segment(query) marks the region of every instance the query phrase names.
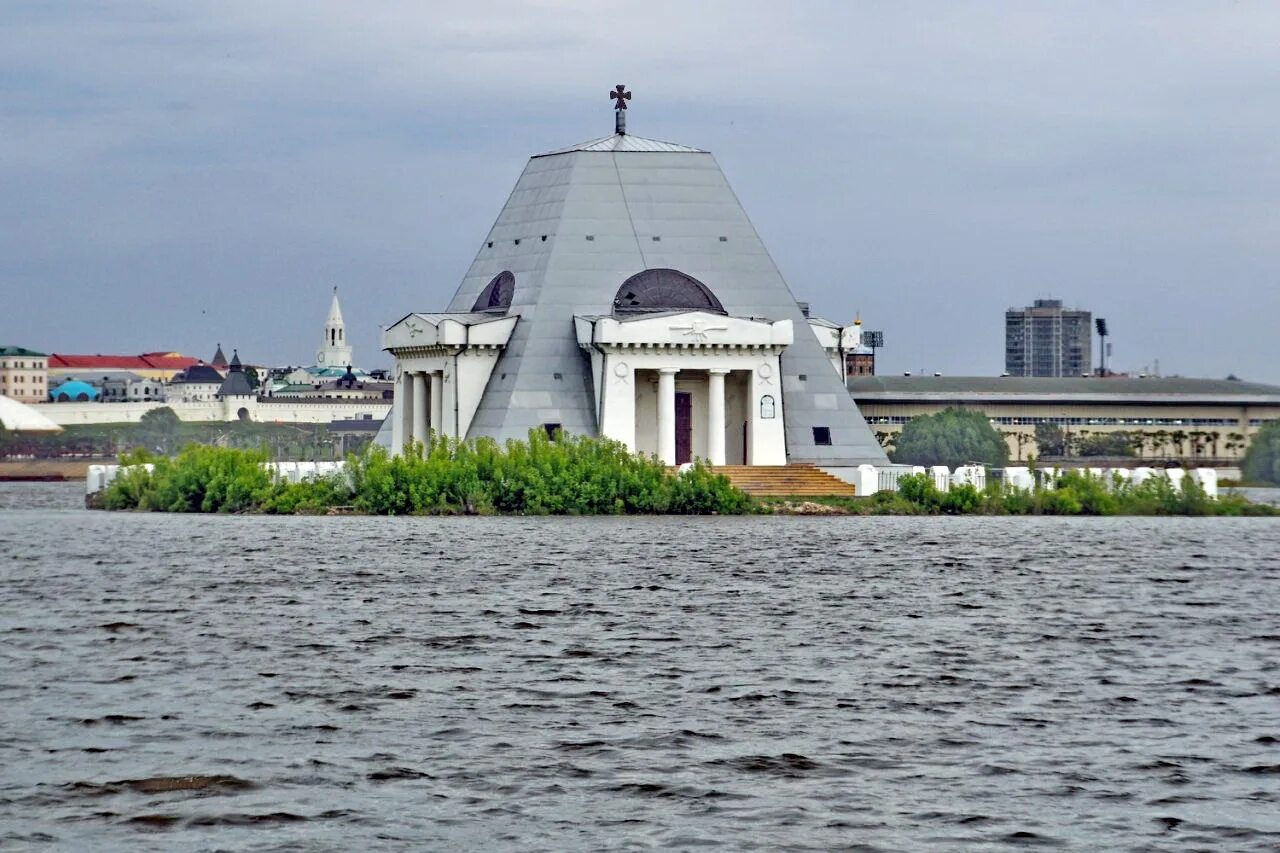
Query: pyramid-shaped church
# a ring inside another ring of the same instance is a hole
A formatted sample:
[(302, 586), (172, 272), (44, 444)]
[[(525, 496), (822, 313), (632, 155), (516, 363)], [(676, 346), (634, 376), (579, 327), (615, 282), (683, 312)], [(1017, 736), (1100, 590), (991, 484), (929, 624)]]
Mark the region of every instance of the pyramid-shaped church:
[(837, 467), (888, 462), (843, 384), (844, 350), (853, 331), (806, 318), (711, 153), (695, 148), (626, 134), (623, 110), (617, 110), (615, 134), (532, 157), (445, 312), (409, 314), (384, 330), (382, 344), (395, 358), (396, 389), (388, 436), (393, 449), (436, 433), (459, 437), (525, 438), (532, 428), (611, 437), (673, 465), (701, 457), (715, 464), (779, 465), (797, 461)]

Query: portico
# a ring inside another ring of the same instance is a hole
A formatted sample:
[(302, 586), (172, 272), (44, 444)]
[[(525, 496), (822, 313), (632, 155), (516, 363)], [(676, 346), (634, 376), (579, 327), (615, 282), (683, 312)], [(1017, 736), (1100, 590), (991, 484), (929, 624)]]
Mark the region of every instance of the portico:
[(579, 345), (590, 354), (600, 434), (618, 440), (635, 452), (655, 455), (666, 464), (681, 464), (700, 457), (714, 464), (786, 465), (781, 387), (778, 380), (781, 354), (792, 341), (792, 322), (727, 316), (701, 311), (648, 313), (629, 317), (574, 317)]
[(393, 452), (397, 452), (412, 441), (427, 445), (432, 435), (462, 438), (466, 436), (482, 394), (502, 350), (507, 345), (518, 318), (481, 313), (415, 314), (409, 315), (386, 329), (382, 336), (382, 345), (396, 360), (395, 394), (391, 419)]

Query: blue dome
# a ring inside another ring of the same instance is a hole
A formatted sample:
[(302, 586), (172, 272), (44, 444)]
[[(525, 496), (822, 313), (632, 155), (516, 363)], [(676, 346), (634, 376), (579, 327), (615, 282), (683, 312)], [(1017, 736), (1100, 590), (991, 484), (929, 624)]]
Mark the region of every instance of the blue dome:
[(98, 400), (100, 394), (100, 390), (85, 382), (78, 380), (70, 380), (50, 390), (49, 395), (51, 400), (55, 402), (68, 402)]

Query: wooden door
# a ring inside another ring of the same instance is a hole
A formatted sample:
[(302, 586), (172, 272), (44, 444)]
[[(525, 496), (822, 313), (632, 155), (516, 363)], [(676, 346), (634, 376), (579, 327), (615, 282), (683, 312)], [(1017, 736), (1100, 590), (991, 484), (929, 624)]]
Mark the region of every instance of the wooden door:
[(675, 460), (677, 464), (684, 464), (692, 461), (692, 394), (685, 392), (677, 392), (675, 396)]

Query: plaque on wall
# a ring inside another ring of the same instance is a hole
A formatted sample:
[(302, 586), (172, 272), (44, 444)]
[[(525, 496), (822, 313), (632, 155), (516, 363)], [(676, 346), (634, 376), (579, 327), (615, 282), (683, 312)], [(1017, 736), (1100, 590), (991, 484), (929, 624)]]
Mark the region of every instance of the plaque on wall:
[(774, 397), (771, 395), (765, 395), (761, 397), (760, 406), (760, 419), (771, 419), (775, 418), (776, 410)]

